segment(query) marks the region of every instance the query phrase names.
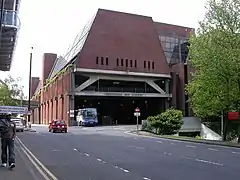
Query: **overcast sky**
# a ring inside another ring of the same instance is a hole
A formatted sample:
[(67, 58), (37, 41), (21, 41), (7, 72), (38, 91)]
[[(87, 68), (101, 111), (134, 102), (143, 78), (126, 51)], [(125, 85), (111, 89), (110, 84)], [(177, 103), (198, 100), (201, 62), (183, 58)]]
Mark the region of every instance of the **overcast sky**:
[(33, 57), (33, 66), (32, 76), (41, 76), (42, 64), (42, 56), (44, 52), (55, 53), (60, 55), (64, 55), (76, 36), (81, 30), (88, 20), (90, 20), (99, 8), (114, 10), (119, 11), (144, 15), (153, 17), (154, 21), (169, 23), (179, 25), (196, 28), (198, 27), (198, 21), (203, 19), (205, 11), (204, 6), (205, 0), (86, 0), (22, 0), (21, 2), (19, 15), (21, 23), (20, 31), (11, 71), (6, 73), (0, 72), (1, 80), (9, 74), (10, 74), (14, 77), (21, 77), (25, 88), (25, 92), (27, 96), (28, 81), (29, 61), (30, 46), (34, 46)]

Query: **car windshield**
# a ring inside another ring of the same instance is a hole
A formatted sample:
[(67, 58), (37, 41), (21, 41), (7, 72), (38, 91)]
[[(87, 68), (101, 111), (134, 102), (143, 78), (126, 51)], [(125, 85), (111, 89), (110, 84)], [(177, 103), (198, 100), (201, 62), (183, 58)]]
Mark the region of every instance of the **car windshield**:
[(55, 124), (66, 124), (65, 121), (61, 120), (59, 121), (55, 121)]
[(96, 115), (93, 111), (89, 110), (84, 110), (82, 113), (84, 118), (95, 118), (96, 116)]

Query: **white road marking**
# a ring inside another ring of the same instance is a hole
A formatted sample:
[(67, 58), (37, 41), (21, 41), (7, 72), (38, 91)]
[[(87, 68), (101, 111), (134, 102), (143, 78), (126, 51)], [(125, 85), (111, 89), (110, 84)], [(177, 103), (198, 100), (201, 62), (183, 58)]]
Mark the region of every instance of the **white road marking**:
[(188, 157), (185, 157), (186, 159), (193, 160), (198, 162), (210, 164), (219, 166), (223, 166), (223, 164), (215, 162), (204, 160), (200, 159), (196, 159)]
[[(45, 175), (48, 175), (50, 178), (44, 178), (47, 180), (51, 178), (51, 179), (54, 180), (58, 180), (56, 176), (49, 171), (33, 154), (23, 143), (17, 136), (16, 139), (19, 143), (23, 151), (24, 149), (25, 153), (28, 157), (28, 158), (31, 157), (29, 158), (33, 160), (29, 160), (33, 162), (34, 162), (34, 166), (39, 170), (39, 169), (43, 169), (45, 171)], [(37, 163), (37, 167), (36, 165)]]
[(172, 155), (172, 153), (164, 152), (165, 155)]
[(240, 154), (240, 152), (231, 152), (234, 154)]
[(128, 146), (130, 147), (142, 150), (146, 149), (144, 147), (134, 146), (130, 145), (132, 146)]
[(223, 164), (218, 163), (204, 160), (198, 159), (196, 159), (196, 161), (210, 164), (221, 166), (223, 166)]
[(149, 178), (145, 177), (142, 179), (147, 180), (152, 180)]
[(158, 143), (164, 143), (161, 141), (155, 141)]
[(208, 148), (208, 150), (213, 151), (220, 151), (218, 149)]
[(126, 169), (120, 168), (121, 170), (127, 173), (131, 172), (130, 171)]
[(84, 153), (85, 156), (91, 156), (87, 153)]
[(138, 138), (133, 138), (136, 140)]
[(175, 143), (170, 143), (171, 145), (175, 145)]
[(52, 150), (52, 152), (59, 152), (61, 150)]
[(186, 147), (191, 148), (196, 148), (196, 146), (188, 145), (186, 145)]
[(77, 151), (79, 151), (75, 148), (72, 150)]
[(97, 161), (102, 162), (102, 159), (97, 159)]

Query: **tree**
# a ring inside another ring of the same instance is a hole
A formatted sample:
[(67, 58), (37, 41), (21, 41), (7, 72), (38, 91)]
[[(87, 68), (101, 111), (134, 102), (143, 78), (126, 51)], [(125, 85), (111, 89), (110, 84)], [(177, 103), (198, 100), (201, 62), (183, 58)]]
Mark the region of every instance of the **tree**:
[(21, 101), (24, 97), (23, 90), (23, 86), (20, 85), (21, 81), (20, 77), (15, 79), (10, 76), (9, 76), (2, 82), (0, 82), (0, 105), (3, 105), (16, 106), (20, 105), (20, 99)]
[(207, 12), (204, 20), (200, 22), (200, 26), (196, 34), (190, 38), (190, 62), (196, 71), (193, 75), (192, 81), (188, 84), (187, 89), (189, 95), (189, 99), (195, 113), (198, 117), (205, 118), (211, 116), (219, 116), (223, 112), (240, 110), (240, 34), (240, 0), (209, 0), (207, 6)]
[(169, 135), (174, 134), (174, 132), (179, 130), (181, 127), (183, 123), (182, 118), (183, 118), (182, 111), (173, 109), (172, 107), (164, 112), (156, 116), (151, 116), (146, 119), (149, 121), (151, 127), (152, 127), (157, 130), (156, 131), (157, 134), (165, 135)]

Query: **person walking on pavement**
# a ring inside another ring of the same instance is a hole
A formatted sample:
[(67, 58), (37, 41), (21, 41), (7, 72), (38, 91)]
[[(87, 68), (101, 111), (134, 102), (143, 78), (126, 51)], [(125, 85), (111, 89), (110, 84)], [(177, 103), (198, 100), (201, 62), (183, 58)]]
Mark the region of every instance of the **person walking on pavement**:
[(1, 157), (2, 163), (2, 167), (6, 167), (8, 161), (10, 169), (13, 169), (15, 166), (15, 157), (14, 146), (14, 142), (16, 135), (16, 125), (15, 123), (11, 121), (11, 113), (7, 113), (5, 119), (2, 119), (2, 121), (7, 127), (6, 131), (1, 132), (1, 150), (2, 152)]

